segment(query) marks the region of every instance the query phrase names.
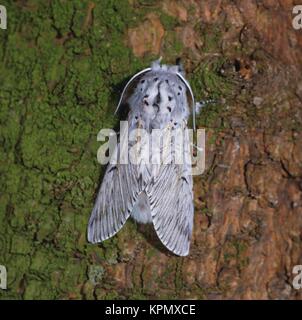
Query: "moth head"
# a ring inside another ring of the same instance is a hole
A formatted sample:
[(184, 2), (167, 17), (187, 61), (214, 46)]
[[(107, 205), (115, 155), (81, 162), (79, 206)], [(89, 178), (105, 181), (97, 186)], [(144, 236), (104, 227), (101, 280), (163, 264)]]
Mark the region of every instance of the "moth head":
[(130, 87), (132, 83), (138, 79), (138, 78), (151, 71), (158, 71), (172, 73), (176, 74), (179, 79), (184, 83), (190, 95), (191, 99), (193, 114), (193, 128), (195, 131), (196, 127), (195, 101), (194, 97), (193, 92), (190, 85), (186, 79), (185, 79), (183, 70), (182, 66), (178, 65), (174, 66), (162, 65), (160, 64), (161, 58), (152, 63), (151, 67), (144, 69), (137, 73), (128, 81), (123, 90), (118, 104), (114, 114), (116, 114), (119, 109), (119, 108), (123, 101), (125, 95), (127, 91)]

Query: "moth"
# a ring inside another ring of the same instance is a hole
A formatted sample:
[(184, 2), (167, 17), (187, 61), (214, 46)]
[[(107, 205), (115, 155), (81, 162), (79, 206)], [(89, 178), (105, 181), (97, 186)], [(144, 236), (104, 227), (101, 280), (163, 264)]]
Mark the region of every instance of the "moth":
[[(152, 132), (156, 129), (165, 131), (164, 136), (174, 132), (180, 132), (183, 138), (179, 138), (179, 134), (172, 136), (168, 146), (173, 150), (180, 148), (185, 156), (183, 163), (178, 163), (175, 158), (173, 152), (169, 163), (149, 163), (139, 162), (142, 155), (138, 152), (138, 163), (132, 163), (122, 164), (118, 162), (108, 165), (92, 211), (88, 226), (88, 241), (92, 243), (99, 243), (114, 236), (123, 226), (130, 216), (139, 223), (152, 223), (157, 234), (164, 246), (176, 255), (185, 256), (189, 254), (190, 242), (192, 233), (194, 209), (193, 200), (193, 183), (191, 171), (190, 150), (190, 142), (188, 130), (188, 120), (190, 115), (189, 100), (193, 108), (193, 126), (195, 130), (195, 103), (191, 87), (185, 77), (183, 69), (180, 65), (162, 65), (158, 59), (150, 67), (139, 72), (130, 79), (123, 90), (116, 112), (124, 101), (124, 97), (128, 95), (129, 114), (127, 119), (129, 136), (137, 128), (144, 129), (147, 133), (147, 138), (151, 140)], [(161, 143), (158, 149), (161, 156), (164, 152), (165, 146)], [(133, 84), (137, 84), (130, 95), (129, 92)], [(118, 154), (120, 147), (120, 139), (117, 146)], [(129, 141), (129, 146), (133, 145), (133, 141)]]

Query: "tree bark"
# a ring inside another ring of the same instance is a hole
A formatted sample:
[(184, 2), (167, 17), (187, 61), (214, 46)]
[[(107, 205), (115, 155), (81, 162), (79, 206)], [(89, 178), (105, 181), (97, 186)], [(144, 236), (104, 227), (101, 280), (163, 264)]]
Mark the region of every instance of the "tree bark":
[[(21, 1), (3, 1), (8, 13), (8, 30), (0, 30), (1, 51), (0, 94), (0, 155), (0, 264), (7, 266), (8, 290), (0, 290), (0, 297), (6, 299), (106, 299), (111, 298), (134, 299), (167, 298), (220, 299), (302, 299), (301, 291), (293, 288), (293, 267), (302, 263), (302, 76), (302, 30), (295, 30), (292, 25), (294, 1), (235, 1), (223, 0), (201, 1), (146, 1), (142, 0), (78, 1), (44, 1), (39, 2)], [(119, 122), (113, 115), (121, 90), (127, 79), (161, 55), (166, 63), (174, 63), (176, 58), (181, 57), (197, 99), (215, 98), (217, 103), (204, 108), (197, 120), (198, 127), (206, 129), (206, 168), (202, 175), (194, 178), (195, 219), (190, 255), (183, 258), (174, 256), (164, 249), (150, 226), (140, 226), (129, 220), (116, 236), (100, 245), (88, 244), (86, 238), (87, 223), (104, 169), (97, 163), (96, 154), (100, 143), (95, 140), (101, 128), (114, 128)]]

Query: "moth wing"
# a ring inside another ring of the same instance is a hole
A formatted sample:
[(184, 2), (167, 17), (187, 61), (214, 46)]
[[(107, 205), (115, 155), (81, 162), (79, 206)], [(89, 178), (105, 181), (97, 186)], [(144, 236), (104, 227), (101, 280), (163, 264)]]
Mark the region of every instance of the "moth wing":
[[(177, 255), (182, 256), (188, 256), (193, 225), (194, 206), (193, 203), (193, 184), (191, 172), (191, 162), (186, 162), (183, 164), (173, 164), (161, 165), (157, 175), (153, 182), (148, 185), (147, 192), (150, 202), (152, 219), (155, 230), (162, 243), (171, 251)], [(184, 140), (184, 146), (189, 147), (189, 142), (187, 136)]]
[(114, 165), (110, 164), (107, 169), (101, 186), (93, 209), (91, 215), (88, 226), (88, 242), (95, 243), (101, 242), (115, 235), (123, 226), (130, 215), (134, 202), (135, 202), (139, 192), (139, 188), (135, 172), (134, 173), (135, 168), (130, 164), (120, 164)]

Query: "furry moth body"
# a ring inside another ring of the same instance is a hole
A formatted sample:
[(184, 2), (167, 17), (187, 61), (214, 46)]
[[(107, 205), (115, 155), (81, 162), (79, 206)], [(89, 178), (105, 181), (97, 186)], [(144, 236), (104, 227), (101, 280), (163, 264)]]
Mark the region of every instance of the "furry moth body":
[[(140, 223), (153, 223), (155, 231), (163, 244), (176, 255), (183, 256), (188, 256), (193, 224), (194, 207), (193, 202), (193, 185), (190, 160), (178, 165), (172, 156), (171, 163), (158, 165), (141, 163), (135, 164), (109, 164), (92, 211), (88, 226), (88, 241), (94, 243), (101, 242), (115, 235), (130, 217)], [(176, 136), (171, 140), (172, 148), (182, 144), (184, 153), (190, 154), (190, 144), (187, 123), (190, 114), (187, 96), (188, 89), (191, 95), (194, 110), (195, 106), (192, 91), (179, 66), (160, 65), (160, 61), (155, 61), (151, 67), (140, 72), (129, 81), (122, 94), (121, 101), (129, 84), (136, 79), (138, 83), (133, 93), (128, 100), (130, 110), (128, 116), (128, 132), (138, 128), (142, 128), (151, 135), (152, 129), (161, 129), (170, 132), (182, 131), (184, 139), (180, 142)]]

